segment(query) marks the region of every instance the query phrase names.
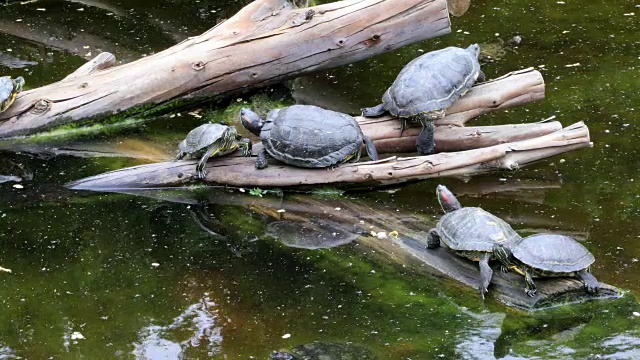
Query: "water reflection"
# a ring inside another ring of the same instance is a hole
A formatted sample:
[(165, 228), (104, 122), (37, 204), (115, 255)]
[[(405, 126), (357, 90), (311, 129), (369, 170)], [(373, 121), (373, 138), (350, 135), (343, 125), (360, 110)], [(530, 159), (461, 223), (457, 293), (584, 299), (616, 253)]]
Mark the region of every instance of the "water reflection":
[(138, 340), (135, 344), (133, 354), (140, 359), (178, 359), (185, 358), (188, 354), (188, 348), (198, 347), (204, 342), (209, 357), (220, 353), (221, 346), (223, 339), (220, 326), (217, 326), (217, 316), (216, 305), (206, 294), (200, 301), (190, 306), (174, 318), (172, 323), (165, 325), (149, 325), (141, 329), (138, 334)]

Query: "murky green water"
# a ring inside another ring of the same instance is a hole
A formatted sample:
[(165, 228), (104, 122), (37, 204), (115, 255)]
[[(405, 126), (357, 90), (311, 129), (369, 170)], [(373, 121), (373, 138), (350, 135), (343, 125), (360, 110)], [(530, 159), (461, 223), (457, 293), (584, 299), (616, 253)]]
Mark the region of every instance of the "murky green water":
[[(514, 172), (474, 178), (466, 184), (454, 179), (442, 179), (466, 205), (484, 207), (524, 231), (552, 231), (571, 235), (582, 241), (597, 258), (592, 272), (602, 281), (625, 289), (625, 297), (528, 314), (510, 309), (492, 299), (480, 302), (475, 291), (403, 264), (357, 242), (330, 249), (312, 250), (291, 247), (274, 239), (273, 209), (260, 203), (264, 198), (276, 204), (301, 195), (236, 196), (203, 208), (182, 198), (182, 203), (122, 194), (73, 193), (63, 188), (65, 182), (140, 162), (121, 158), (51, 157), (1, 152), (2, 174), (31, 178), (16, 189), (14, 182), (0, 183), (0, 265), (13, 271), (0, 274), (0, 358), (249, 358), (266, 359), (271, 351), (316, 341), (353, 342), (367, 347), (382, 359), (483, 358), (631, 359), (640, 357), (640, 310), (636, 298), (640, 292), (639, 158), (638, 154), (640, 87), (640, 3), (619, 0), (602, 3), (475, 1), (466, 16), (452, 19), (452, 34), (359, 63), (297, 80), (308, 90), (293, 95), (350, 112), (375, 103), (403, 64), (426, 51), (454, 44), (489, 43), (521, 34), (524, 42), (514, 51), (483, 68), (489, 78), (532, 65), (544, 74), (547, 98), (541, 102), (480, 118), (478, 124), (533, 122), (554, 116), (565, 125), (584, 120), (590, 128), (594, 148), (566, 154)], [(228, 1), (98, 1), (39, 1), (0, 8), (0, 73), (25, 77), (30, 88), (61, 79), (101, 50), (111, 51), (124, 62), (164, 49), (188, 36), (196, 35), (235, 13), (244, 3)], [(438, 181), (427, 181), (387, 191), (337, 195), (327, 201), (354, 201), (398, 213), (423, 215), (427, 229), (441, 213), (432, 192)], [(171, 144), (201, 120), (182, 114), (113, 138), (99, 139), (117, 146), (140, 147), (141, 140), (164, 139), (156, 147), (135, 149), (171, 157)]]

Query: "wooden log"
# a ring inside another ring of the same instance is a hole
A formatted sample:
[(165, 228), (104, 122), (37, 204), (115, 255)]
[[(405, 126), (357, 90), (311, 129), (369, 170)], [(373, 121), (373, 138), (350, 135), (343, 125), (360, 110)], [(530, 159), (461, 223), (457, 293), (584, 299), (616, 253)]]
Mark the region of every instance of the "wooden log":
[(133, 108), (158, 109), (177, 99), (194, 100), (231, 93), (241, 89), (262, 86), (307, 73), (350, 63), (412, 43), (451, 32), (445, 0), (345, 0), (302, 9), (293, 8), (286, 0), (256, 0), (242, 9), (233, 17), (199, 36), (184, 41), (164, 51), (127, 64), (72, 78), (21, 93), (12, 107), (0, 115), (0, 138), (31, 134), (51, 127), (120, 112)]
[[(357, 249), (380, 257), (418, 272), (431, 274), (444, 279), (452, 279), (477, 294), (477, 285), (480, 280), (478, 263), (458, 256), (446, 248), (426, 249), (426, 237), (430, 229), (435, 226), (440, 214), (429, 214), (421, 215), (392, 210), (362, 201), (339, 199), (321, 199), (305, 196), (288, 195), (284, 198), (250, 196), (222, 191), (199, 192), (197, 196), (187, 191), (129, 190), (116, 191), (187, 204), (201, 204), (205, 201), (215, 204), (247, 206), (252, 211), (267, 215), (273, 222), (286, 223), (288, 227), (313, 228), (319, 238), (324, 232), (331, 241), (327, 244), (312, 244), (316, 248), (331, 247), (341, 243), (340, 239), (334, 239), (336, 232), (346, 240), (357, 237), (356, 241), (361, 245)], [(514, 273), (501, 273), (497, 262), (492, 262), (494, 273), (487, 297), (516, 308), (532, 311), (592, 300), (618, 298), (622, 296), (621, 290), (601, 282), (599, 294), (594, 296), (587, 293), (582, 283), (574, 278), (546, 278), (536, 279), (537, 295), (530, 298), (524, 291), (524, 278)], [(387, 237), (382, 239), (371, 236), (362, 236), (364, 232), (386, 232)], [(399, 236), (388, 235), (395, 230)], [(313, 223), (309, 224), (309, 219), (314, 219)]]
[[(569, 151), (592, 146), (587, 127), (581, 122), (558, 131), (533, 139), (500, 144), (489, 147), (451, 153), (440, 153), (426, 156), (410, 157), (391, 157), (377, 161), (344, 164), (334, 169), (304, 169), (272, 163), (267, 169), (255, 170), (255, 158), (235, 157), (218, 158), (207, 163), (206, 168), (208, 173), (204, 181), (210, 184), (219, 184), (244, 187), (278, 187), (328, 185), (340, 187), (363, 188), (387, 185), (442, 176), (471, 175), (501, 169), (512, 170), (537, 160)], [(71, 182), (68, 186), (73, 189), (95, 190), (114, 188), (136, 188), (186, 185), (194, 182), (196, 160), (188, 161), (168, 162), (144, 165), (114, 171)]]

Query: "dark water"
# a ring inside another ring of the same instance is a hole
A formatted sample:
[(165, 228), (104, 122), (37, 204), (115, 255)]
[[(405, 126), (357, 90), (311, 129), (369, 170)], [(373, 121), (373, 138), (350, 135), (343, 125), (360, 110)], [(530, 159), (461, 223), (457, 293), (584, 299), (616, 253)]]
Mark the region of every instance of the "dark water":
[[(595, 148), (565, 154), (514, 172), (476, 177), (466, 183), (452, 178), (417, 183), (390, 190), (330, 196), (331, 201), (355, 201), (395, 212), (423, 216), (430, 227), (440, 213), (433, 188), (442, 181), (458, 194), (465, 205), (481, 206), (510, 222), (516, 229), (529, 232), (551, 231), (575, 236), (597, 257), (592, 270), (599, 280), (625, 289), (625, 296), (617, 300), (593, 302), (529, 314), (510, 309), (490, 298), (480, 303), (475, 291), (412, 268), (356, 242), (331, 249), (313, 250), (292, 247), (274, 239), (273, 215), (278, 207), (262, 206), (257, 200), (285, 201), (299, 194), (242, 195), (203, 206), (186, 198), (165, 196), (175, 202), (121, 194), (74, 193), (63, 188), (65, 182), (137, 163), (138, 159), (53, 157), (1, 152), (2, 175), (24, 177), (21, 189), (13, 182), (0, 183), (0, 265), (13, 273), (0, 273), (0, 358), (267, 358), (271, 351), (316, 341), (351, 342), (366, 346), (382, 359), (485, 358), (631, 359), (640, 357), (640, 310), (636, 298), (640, 292), (639, 158), (638, 154), (640, 87), (640, 4), (632, 1), (610, 1), (606, 3), (475, 1), (466, 16), (452, 19), (452, 34), (344, 67), (300, 79), (295, 83), (315, 90), (296, 94), (349, 112), (376, 102), (404, 63), (426, 51), (450, 45), (486, 44), (520, 35), (524, 39), (520, 46), (484, 68), (489, 78), (530, 66), (542, 71), (546, 85), (546, 100), (478, 119), (481, 125), (540, 121), (553, 115), (565, 125), (585, 120)], [(24, 75), (30, 88), (61, 79), (101, 50), (111, 51), (124, 62), (164, 49), (188, 36), (196, 35), (235, 13), (244, 3), (229, 1), (39, 1), (0, 8), (0, 73), (13, 76)], [(165, 139), (156, 149), (170, 155), (176, 139), (200, 120), (182, 114), (124, 135), (127, 139)], [(300, 241), (311, 232), (300, 229)], [(122, 142), (121, 137), (111, 140), (113, 147)]]

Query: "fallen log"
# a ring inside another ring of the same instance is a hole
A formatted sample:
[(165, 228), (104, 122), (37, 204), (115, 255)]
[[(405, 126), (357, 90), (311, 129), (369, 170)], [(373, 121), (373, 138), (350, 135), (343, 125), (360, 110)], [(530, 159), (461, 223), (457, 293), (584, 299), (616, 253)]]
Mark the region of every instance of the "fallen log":
[[(258, 197), (217, 190), (192, 192), (184, 189), (147, 190), (123, 189), (113, 191), (203, 207), (208, 203), (219, 205), (238, 205), (247, 207), (247, 212), (256, 212), (268, 216), (270, 220), (266, 237), (280, 236), (282, 232), (270, 231), (275, 228), (286, 227), (286, 239), (278, 239), (288, 246), (303, 247), (312, 249), (333, 247), (355, 239), (359, 250), (421, 273), (427, 273), (445, 279), (452, 279), (477, 294), (477, 285), (480, 281), (478, 263), (456, 255), (445, 247), (426, 250), (426, 236), (441, 214), (419, 214), (397, 211), (395, 207), (390, 210), (378, 204), (372, 206), (364, 201), (340, 199), (320, 199), (308, 196), (288, 195), (284, 198), (270, 196)], [(510, 306), (529, 311), (545, 309), (585, 301), (618, 298), (622, 296), (621, 290), (600, 282), (600, 292), (595, 296), (587, 293), (582, 283), (574, 278), (544, 278), (536, 279), (538, 291), (535, 297), (530, 297), (524, 293), (524, 280), (522, 276), (512, 273), (505, 274), (500, 271), (497, 263), (492, 263), (494, 273), (487, 298), (496, 300)], [(301, 237), (310, 230), (314, 231), (311, 243), (303, 239), (292, 239), (296, 234)], [(204, 230), (218, 237), (224, 228), (216, 225), (216, 229)], [(198, 224), (206, 227), (208, 216), (200, 217)], [(386, 234), (380, 237), (362, 234), (371, 232)], [(397, 237), (389, 233), (394, 231), (398, 233)]]
[(236, 15), (199, 36), (184, 41), (166, 50), (130, 63), (64, 79), (56, 83), (21, 93), (12, 107), (0, 115), (0, 138), (28, 135), (48, 129), (54, 126), (84, 121), (95, 121), (106, 116), (127, 111), (125, 116), (132, 117), (161, 112), (186, 101), (195, 102), (212, 96), (229, 94), (238, 90), (267, 85), (310, 72), (334, 67), (353, 62), (412, 43), (451, 32), (446, 0), (345, 0), (302, 9), (293, 8), (286, 0), (256, 0), (239, 11)]
[[(450, 153), (439, 153), (427, 156), (409, 157), (391, 157), (375, 161), (344, 164), (332, 170), (299, 168), (273, 163), (266, 169), (255, 170), (255, 158), (235, 157), (224, 157), (208, 162), (206, 168), (208, 173), (204, 181), (208, 183), (244, 187), (285, 187), (327, 185), (346, 188), (367, 188), (401, 183), (442, 176), (470, 175), (499, 170), (513, 170), (535, 161), (565, 152), (592, 146), (586, 125), (580, 122), (552, 133), (531, 139), (500, 144), (488, 147)], [(195, 179), (195, 165), (197, 160), (188, 161), (168, 162), (143, 165), (114, 171), (78, 180), (67, 185), (72, 189), (81, 190), (103, 190), (111, 188), (135, 188), (177, 186), (193, 184)], [(447, 128), (439, 127), (435, 131), (447, 131)]]

